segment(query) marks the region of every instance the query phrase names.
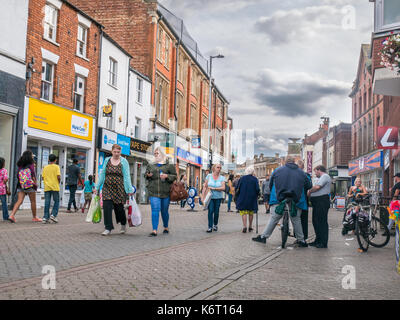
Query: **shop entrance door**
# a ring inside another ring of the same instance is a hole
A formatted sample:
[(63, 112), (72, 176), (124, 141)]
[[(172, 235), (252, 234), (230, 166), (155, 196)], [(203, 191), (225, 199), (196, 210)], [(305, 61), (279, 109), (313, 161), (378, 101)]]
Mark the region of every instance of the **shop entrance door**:
[(61, 176), (60, 191), (60, 203), (62, 203), (65, 188), (64, 184), (65, 178), (64, 180), (65, 170), (65, 148), (63, 147), (58, 146), (54, 146), (52, 152), (57, 158), (57, 163), (60, 167)]
[(134, 182), (133, 182), (136, 188), (136, 199), (139, 203), (141, 200), (142, 190), (140, 180), (141, 182), (141, 173), (142, 163), (140, 162), (136, 162), (135, 167), (136, 174)]

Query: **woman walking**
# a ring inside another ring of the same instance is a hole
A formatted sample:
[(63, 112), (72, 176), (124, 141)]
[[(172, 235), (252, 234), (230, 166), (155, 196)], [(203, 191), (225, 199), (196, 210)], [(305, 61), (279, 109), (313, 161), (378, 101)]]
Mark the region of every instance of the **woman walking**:
[(124, 234), (126, 231), (126, 226), (127, 220), (124, 208), (124, 206), (127, 200), (127, 195), (132, 196), (133, 192), (128, 161), (121, 157), (121, 147), (115, 143), (112, 147), (112, 157), (105, 158), (104, 166), (99, 175), (99, 181), (95, 188), (94, 193), (95, 194), (102, 190), (104, 216), (105, 231), (101, 235), (108, 236), (114, 228), (112, 218), (112, 212), (114, 208), (117, 223), (121, 224), (120, 234)]
[(242, 217), (243, 227), (242, 232), (245, 233), (247, 232), (247, 215), (249, 218), (249, 224), (248, 233), (253, 231), (252, 225), (253, 221), (253, 215), (255, 211), (258, 211), (258, 197), (260, 192), (260, 188), (258, 179), (254, 175), (254, 167), (248, 167), (245, 172), (245, 176), (242, 177), (239, 181), (235, 191), (239, 193), (237, 199), (236, 206), (239, 212)]
[(34, 222), (41, 222), (43, 219), (37, 218), (36, 209), (36, 196), (37, 184), (35, 168), (33, 154), (30, 150), (26, 150), (21, 156), (17, 163), (18, 169), (18, 182), (17, 187), (18, 199), (14, 206), (11, 214), (9, 217), (9, 222), (16, 223), (15, 215), (18, 210), (23, 202), (26, 195), (28, 195), (31, 203), (31, 208), (33, 217), (32, 220)]
[(228, 180), (228, 185), (229, 189), (228, 196), (228, 212), (234, 212), (231, 209), (231, 205), (235, 191), (235, 189), (233, 185), (234, 175), (232, 174), (230, 174)]
[(147, 187), (149, 194), (149, 198), (151, 206), (152, 216), (152, 225), (153, 231), (148, 235), (153, 237), (157, 235), (160, 211), (163, 223), (164, 230), (163, 233), (168, 235), (169, 231), (169, 215), (170, 193), (172, 183), (177, 179), (177, 173), (174, 165), (170, 164), (168, 159), (162, 151), (160, 147), (157, 147), (154, 151), (154, 163), (148, 166), (145, 175), (147, 182)]
[(1, 157), (0, 158), (0, 199), (2, 206), (3, 221), (7, 221), (9, 217), (8, 213), (7, 200), (8, 188), (7, 190), (8, 177), (8, 173), (6, 168), (5, 170), (5, 159)]
[(223, 193), (225, 190), (225, 178), (220, 174), (222, 167), (219, 163), (212, 166), (212, 174), (209, 174), (206, 178), (205, 187), (212, 192), (211, 200), (208, 206), (208, 228), (207, 232), (210, 233), (213, 231), (218, 231), (219, 211), (222, 200), (224, 197)]
[(89, 209), (90, 206), (93, 194), (93, 190), (95, 186), (94, 184), (94, 180), (92, 175), (88, 175), (88, 180), (84, 182), (84, 198), (85, 202), (83, 207), (82, 209), (82, 213), (84, 213), (86, 206), (87, 204)]
[[(181, 175), (180, 180), (184, 185), (186, 191), (188, 189), (187, 180), (187, 179), (186, 175)], [(180, 202), (181, 208), (184, 208), (187, 201), (186, 199), (182, 200), (181, 199), (181, 204)]]

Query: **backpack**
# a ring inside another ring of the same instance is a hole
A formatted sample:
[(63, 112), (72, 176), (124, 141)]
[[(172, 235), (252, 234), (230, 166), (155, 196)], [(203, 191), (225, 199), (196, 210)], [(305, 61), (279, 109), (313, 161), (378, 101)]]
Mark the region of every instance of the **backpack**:
[(18, 173), (19, 182), (21, 186), (21, 188), (25, 190), (34, 187), (34, 183), (32, 178), (31, 171), (29, 168), (23, 168), (25, 169), (21, 169)]

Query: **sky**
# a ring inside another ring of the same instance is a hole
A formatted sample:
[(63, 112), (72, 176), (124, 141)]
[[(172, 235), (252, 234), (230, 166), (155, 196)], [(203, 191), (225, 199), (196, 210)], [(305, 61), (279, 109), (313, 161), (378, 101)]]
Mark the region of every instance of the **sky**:
[(254, 153), (272, 156), (278, 153), (286, 155), (288, 138), (304, 138), (305, 134), (309, 135), (318, 130), (322, 116), (329, 117), (331, 126), (342, 122), (351, 123), (351, 100), (349, 95), (356, 76), (362, 43), (370, 43), (373, 30), (373, 4), (366, 0), (161, 0), (160, 2), (176, 15), (182, 18), (188, 31), (195, 40), (204, 56), (223, 54), (226, 58), (213, 60), (213, 76), (219, 89), (230, 102), (229, 115), (233, 120), (234, 129), (254, 129), (254, 138), (250, 138), (248, 142), (254, 143)]

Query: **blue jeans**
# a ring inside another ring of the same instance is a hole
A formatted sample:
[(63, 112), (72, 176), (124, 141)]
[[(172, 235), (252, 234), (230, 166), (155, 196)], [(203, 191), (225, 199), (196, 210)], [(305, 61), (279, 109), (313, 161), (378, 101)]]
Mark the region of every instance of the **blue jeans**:
[(67, 210), (70, 210), (72, 205), (74, 206), (75, 210), (77, 210), (76, 200), (75, 198), (75, 194), (77, 190), (77, 185), (70, 185), (69, 187), (70, 195)]
[(59, 191), (46, 191), (45, 194), (45, 201), (44, 214), (43, 218), (47, 220), (50, 218), (50, 212), (49, 214), (50, 209), (51, 199), (53, 196), (54, 203), (53, 208), (51, 214), (52, 216), (57, 217), (59, 208)]
[(8, 220), (9, 215), (8, 214), (7, 200), (6, 195), (0, 195), (0, 200), (2, 204), (2, 210), (3, 216), (3, 220)]
[(149, 197), (152, 213), (152, 222), (153, 230), (158, 230), (159, 218), (159, 214), (161, 210), (161, 214), (164, 228), (168, 228), (169, 216), (169, 215), (168, 211), (170, 202), (170, 198), (165, 198)]
[(218, 225), (219, 215), (219, 211), (222, 199), (211, 199), (211, 200), (208, 207), (208, 227), (211, 228)]
[(231, 205), (233, 196), (232, 194), (228, 194), (228, 211), (232, 210), (231, 209)]

